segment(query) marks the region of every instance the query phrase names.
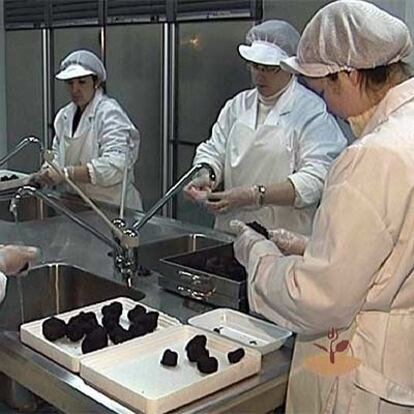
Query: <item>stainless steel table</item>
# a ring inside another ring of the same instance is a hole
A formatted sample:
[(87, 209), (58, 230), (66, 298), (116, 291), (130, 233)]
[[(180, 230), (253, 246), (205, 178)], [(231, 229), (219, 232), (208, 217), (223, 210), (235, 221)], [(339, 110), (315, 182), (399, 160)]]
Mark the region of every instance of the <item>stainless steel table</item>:
[[(81, 378), (20, 343), (18, 332), (3, 330), (0, 334), (0, 371), (62, 411), (67, 412), (128, 413), (130, 410), (86, 384)], [(113, 271), (111, 258), (107, 256), (108, 250), (107, 246), (62, 216), (30, 221), (15, 224), (0, 220), (1, 243), (23, 243), (38, 246), (42, 249), (42, 262), (60, 261), (78, 266), (101, 277), (113, 280), (116, 276)], [(177, 412), (199, 413), (214, 412), (267, 412), (283, 403), (284, 399), (291, 356), (291, 349), (283, 348), (264, 357), (261, 373), (179, 409)], [(211, 309), (208, 305), (185, 298), (160, 289), (155, 276), (135, 280), (133, 287), (145, 293), (144, 303), (176, 317), (185, 323), (190, 317)], [(226, 236), (209, 229), (183, 223), (170, 219), (155, 217), (142, 230), (140, 237), (141, 244), (182, 234), (201, 233), (225, 240)], [(104, 231), (100, 220), (93, 212), (84, 212), (79, 214), (91, 224)], [(140, 213), (133, 213), (132, 219), (137, 217)], [(0, 327), (2, 317), (0, 304)]]

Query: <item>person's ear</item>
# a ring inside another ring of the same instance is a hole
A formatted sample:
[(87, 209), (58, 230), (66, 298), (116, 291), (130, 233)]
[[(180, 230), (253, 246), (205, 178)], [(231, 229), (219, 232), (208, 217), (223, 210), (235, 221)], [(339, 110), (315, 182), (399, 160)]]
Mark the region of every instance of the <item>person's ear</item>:
[(360, 76), (361, 78), (359, 71), (355, 70), (352, 70), (348, 72), (344, 72), (347, 76), (349, 80), (353, 86), (358, 86), (360, 82)]
[(94, 81), (94, 89), (97, 90), (101, 85), (101, 81), (97, 79), (95, 80)]

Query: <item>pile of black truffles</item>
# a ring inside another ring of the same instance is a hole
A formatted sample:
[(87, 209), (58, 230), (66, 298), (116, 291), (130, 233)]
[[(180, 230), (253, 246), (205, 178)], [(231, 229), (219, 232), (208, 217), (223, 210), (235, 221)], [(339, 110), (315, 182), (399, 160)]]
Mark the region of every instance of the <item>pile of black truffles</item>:
[(12, 175), (7, 176), (9, 175), (4, 175), (0, 177), (0, 181), (2, 182), (18, 179), (18, 176), (15, 174), (10, 174)]
[(91, 352), (108, 346), (108, 337), (114, 344), (118, 344), (133, 338), (152, 332), (157, 328), (159, 313), (151, 311), (147, 312), (145, 306), (137, 305), (128, 312), (128, 318), (130, 322), (129, 328), (125, 329), (120, 323), (120, 319), (123, 311), (122, 303), (115, 301), (108, 305), (103, 306), (101, 310), (102, 316), (101, 326), (98, 322), (94, 312), (81, 312), (77, 315), (70, 318), (67, 324), (63, 321), (55, 317), (52, 317), (43, 322), (42, 331), (45, 338), (51, 341), (55, 341), (66, 336), (70, 341), (75, 342), (79, 341), (83, 338), (81, 348), (83, 353)]
[[(218, 361), (215, 357), (211, 356), (209, 351), (206, 347), (207, 343), (207, 337), (204, 335), (196, 335), (186, 344), (185, 349), (188, 360), (192, 363), (196, 363), (199, 371), (205, 374), (212, 374), (218, 370)], [(162, 366), (175, 367), (178, 361), (178, 353), (167, 348), (164, 352), (160, 362)], [(245, 352), (243, 348), (239, 348), (228, 353), (227, 358), (230, 364), (234, 364), (239, 362), (245, 356)]]

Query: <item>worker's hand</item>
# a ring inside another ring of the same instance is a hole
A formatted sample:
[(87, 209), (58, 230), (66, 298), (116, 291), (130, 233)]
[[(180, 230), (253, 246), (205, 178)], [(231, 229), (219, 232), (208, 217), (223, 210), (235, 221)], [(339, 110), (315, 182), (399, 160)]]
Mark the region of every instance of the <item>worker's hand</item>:
[(268, 240), (265, 237), (254, 230), (241, 221), (237, 220), (230, 220), (230, 229), (238, 236), (234, 242), (233, 247), (235, 256), (238, 261), (242, 265), (247, 269), (249, 258), (250, 252), (254, 245), (259, 242)]
[(239, 263), (245, 267), (247, 271), (252, 271), (252, 266), (249, 267), (249, 261), (251, 266), (255, 262), (262, 257), (270, 255), (275, 257), (282, 256), (282, 254), (278, 248), (274, 243), (263, 236), (244, 223), (238, 220), (230, 220), (230, 227), (237, 237), (233, 244), (234, 254)]
[(37, 184), (41, 186), (51, 186), (60, 184), (63, 180), (63, 177), (59, 174), (53, 169), (49, 167), (45, 167), (47, 168), (43, 168), (37, 172), (32, 174), (29, 179), (29, 184)]
[(280, 228), (273, 230), (269, 230), (269, 239), (273, 241), (282, 252), (286, 255), (303, 255), (309, 240), (309, 237)]
[(239, 208), (251, 206), (257, 206), (257, 200), (259, 195), (256, 189), (252, 186), (253, 187), (236, 187), (225, 191), (219, 192), (215, 192), (210, 194), (205, 204), (208, 211), (214, 214), (221, 214), (226, 213), (232, 210)]
[(206, 168), (202, 168), (190, 182), (190, 183), (185, 186), (183, 190), (184, 196), (188, 199), (195, 202), (202, 202), (206, 201), (213, 188), (215, 183), (211, 179), (209, 170)]
[(40, 254), (40, 250), (35, 247), (26, 246), (8, 245), (0, 245), (0, 271), (4, 273), (9, 276), (18, 274), (22, 271), (27, 270), (38, 258)]

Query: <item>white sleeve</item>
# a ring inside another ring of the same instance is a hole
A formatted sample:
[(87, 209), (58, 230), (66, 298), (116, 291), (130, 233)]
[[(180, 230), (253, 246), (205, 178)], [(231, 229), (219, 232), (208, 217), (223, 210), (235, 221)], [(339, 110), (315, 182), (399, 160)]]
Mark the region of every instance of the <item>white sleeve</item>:
[(2, 302), (5, 296), (7, 283), (7, 278), (3, 272), (0, 272), (0, 302)]
[[(367, 294), (383, 264), (393, 248), (394, 241), (384, 222), (384, 212), (378, 209), (382, 202), (383, 196), (378, 189), (384, 187), (389, 194), (393, 183), (387, 183), (385, 176), (390, 169), (383, 166), (375, 156), (368, 164), (368, 168), (355, 168), (349, 155), (348, 168), (332, 177), (325, 190), (321, 205), (315, 218), (313, 233), (303, 257), (299, 256), (290, 256), (279, 258), (257, 254), (249, 257), (248, 272), (249, 276), (248, 291), (250, 308), (271, 320), (295, 332), (312, 335), (327, 331), (331, 326), (340, 329), (350, 324), (367, 299)], [(381, 183), (377, 185), (372, 180), (377, 180)], [(344, 179), (339, 177), (348, 174)]]
[(140, 141), (140, 136), (138, 131), (129, 119), (125, 112), (116, 104), (111, 102), (104, 105), (97, 115), (97, 129), (99, 153), (98, 157), (90, 161), (87, 166), (91, 176), (91, 183), (103, 186), (111, 186), (122, 181), (126, 153), (129, 167), (131, 167), (137, 161)]
[(317, 114), (305, 124), (298, 139), (298, 145), (296, 157), (296, 171), (287, 177), (294, 185), (296, 194), (295, 203), (295, 207), (302, 208), (316, 203), (320, 200), (326, 175), (329, 168), (332, 162), (343, 150), (347, 146), (347, 141), (338, 125), (333, 117), (326, 110)]
[(193, 162), (193, 164), (202, 163), (207, 163), (213, 168), (217, 177), (216, 182), (218, 184), (222, 181), (225, 163), (226, 147), (227, 140), (232, 127), (236, 119), (236, 117), (233, 112), (232, 104), (235, 100), (229, 100), (222, 109), (215, 124), (213, 125), (210, 138), (198, 146)]

